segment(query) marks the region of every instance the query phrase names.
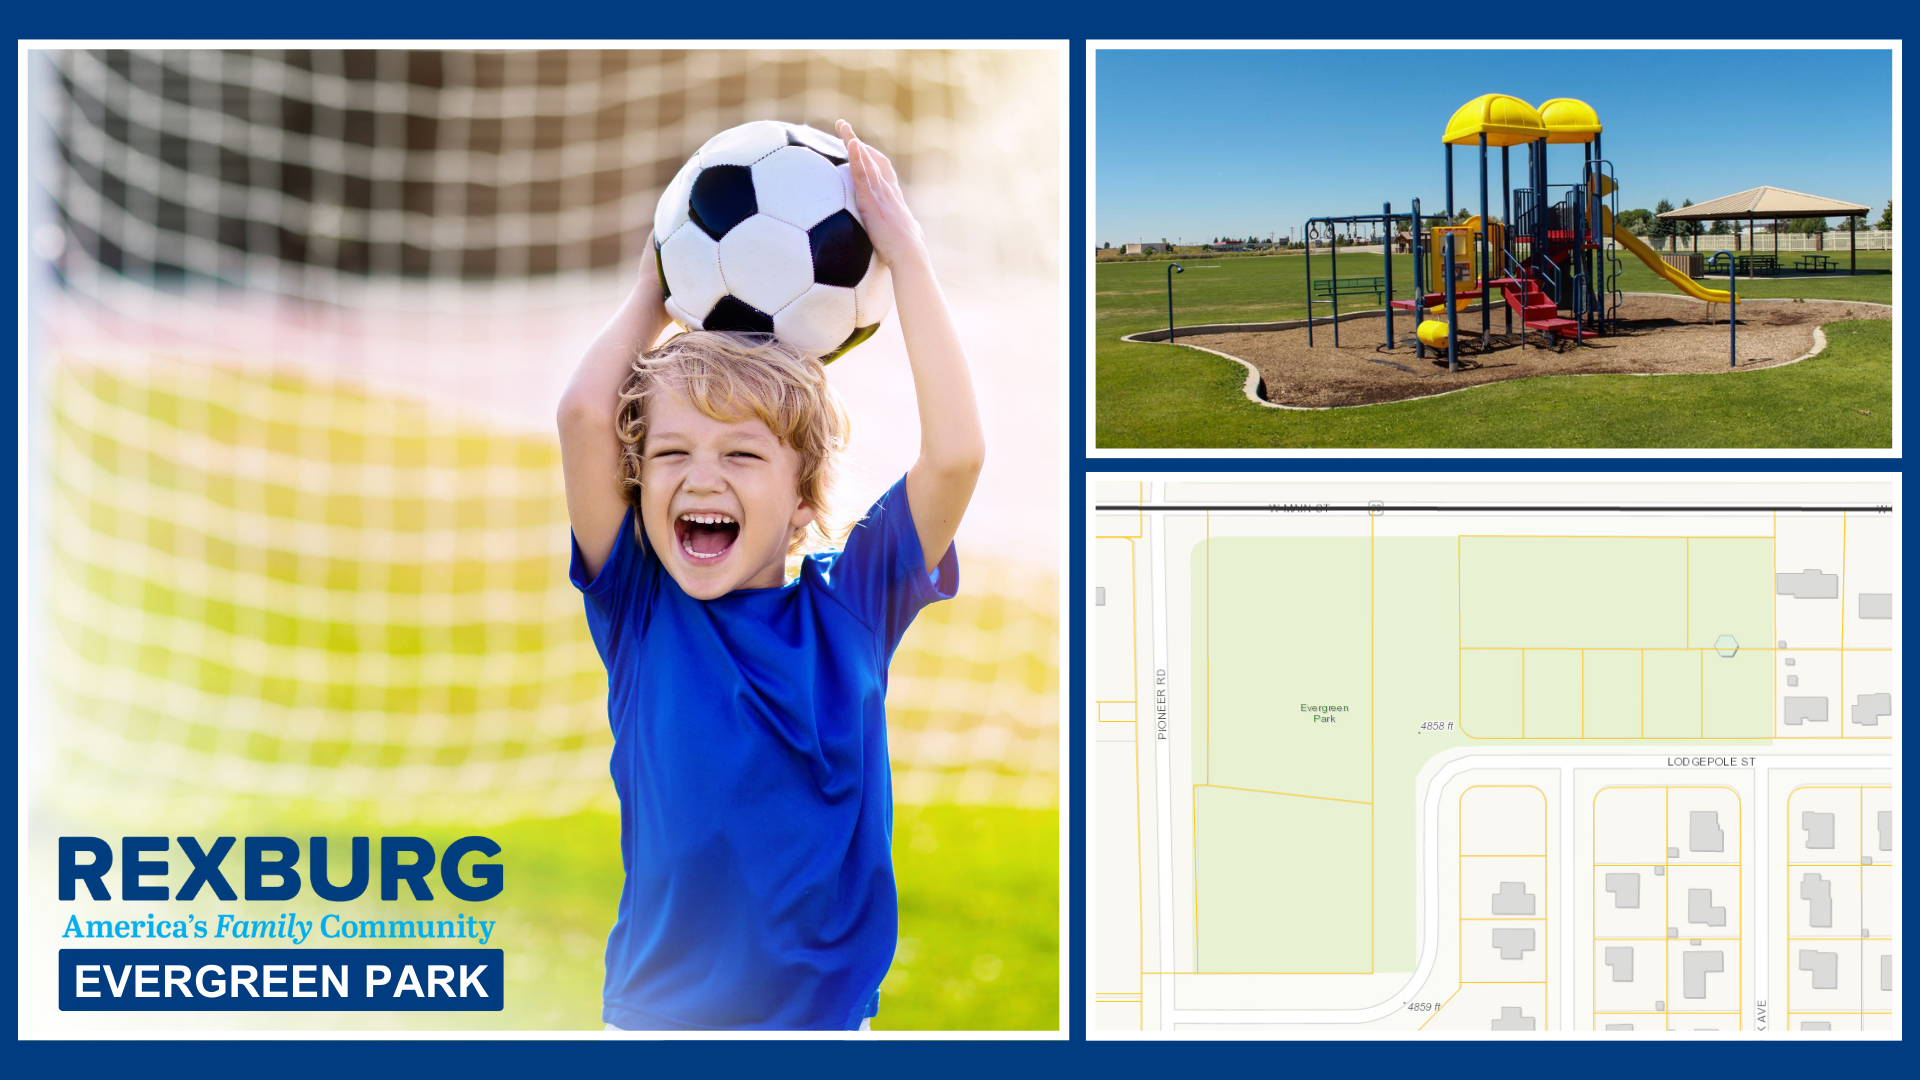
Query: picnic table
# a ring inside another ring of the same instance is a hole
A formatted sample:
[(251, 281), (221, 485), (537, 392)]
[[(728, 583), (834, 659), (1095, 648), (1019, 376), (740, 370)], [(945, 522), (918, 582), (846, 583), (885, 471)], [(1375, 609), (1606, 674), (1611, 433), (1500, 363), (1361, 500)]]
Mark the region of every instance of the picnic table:
[(1798, 260), (1796, 265), (1797, 269), (1823, 272), (1834, 269), (1837, 265), (1837, 260), (1829, 256), (1817, 254), (1804, 255)]
[(1778, 258), (1770, 254), (1735, 254), (1725, 251), (1715, 253), (1708, 262), (1709, 271), (1720, 269), (1723, 273), (1726, 263), (1722, 260), (1732, 258), (1735, 272), (1738, 276), (1773, 275), (1778, 272)]

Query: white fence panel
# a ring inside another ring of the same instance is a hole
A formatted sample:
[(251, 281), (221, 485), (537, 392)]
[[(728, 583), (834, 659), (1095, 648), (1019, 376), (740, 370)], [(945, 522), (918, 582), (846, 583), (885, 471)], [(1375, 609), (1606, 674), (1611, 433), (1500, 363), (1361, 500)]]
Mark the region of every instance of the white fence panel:
[[(1775, 239), (1770, 233), (1755, 230), (1750, 249), (1746, 232), (1743, 227), (1739, 234), (1737, 246), (1734, 234), (1704, 234), (1696, 238), (1691, 237), (1644, 239), (1658, 250), (1714, 252), (1721, 250), (1753, 250), (1765, 254), (1775, 251)], [(1825, 236), (1783, 233), (1778, 238), (1777, 251), (1799, 253), (1820, 251), (1843, 255), (1849, 250), (1847, 230), (1828, 230)], [(1855, 247), (1860, 251), (1892, 250), (1893, 230), (1868, 229), (1862, 228), (1855, 235)]]

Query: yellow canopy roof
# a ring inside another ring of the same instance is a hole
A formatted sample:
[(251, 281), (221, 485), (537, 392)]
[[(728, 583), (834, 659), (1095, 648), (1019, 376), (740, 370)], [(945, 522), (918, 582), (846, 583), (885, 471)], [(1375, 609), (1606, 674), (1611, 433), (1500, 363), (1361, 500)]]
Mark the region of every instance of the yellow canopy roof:
[(1485, 94), (1460, 107), (1448, 122), (1443, 138), (1445, 144), (1477, 144), (1480, 134), (1486, 134), (1489, 147), (1522, 145), (1549, 135), (1540, 115), (1531, 105), (1516, 97), (1502, 94)]
[(1589, 144), (1603, 129), (1595, 110), (1582, 100), (1568, 98), (1554, 98), (1542, 103), (1537, 112), (1548, 132), (1547, 141), (1551, 144)]

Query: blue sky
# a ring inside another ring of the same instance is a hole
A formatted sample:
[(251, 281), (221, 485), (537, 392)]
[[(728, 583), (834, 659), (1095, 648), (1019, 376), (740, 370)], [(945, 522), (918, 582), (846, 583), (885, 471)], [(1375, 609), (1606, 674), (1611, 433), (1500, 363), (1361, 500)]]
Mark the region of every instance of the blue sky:
[[(1577, 97), (1594, 106), (1604, 127), (1603, 148), (1621, 183), (1621, 208), (1653, 207), (1660, 198), (1701, 201), (1766, 184), (1869, 205), (1873, 222), (1892, 193), (1891, 53), (1781, 50), (1495, 51), (1345, 50), (1139, 51), (1102, 51), (1096, 59), (1096, 243), (1129, 241), (1295, 232), (1307, 216), (1377, 212), (1384, 200), (1402, 211), (1415, 196), (1435, 212), (1445, 199), (1441, 134), (1454, 109), (1484, 92), (1510, 93), (1535, 104), (1553, 97)], [(1478, 208), (1477, 150), (1455, 149), (1455, 201)], [(1552, 183), (1572, 182), (1579, 148), (1556, 146), (1550, 154)], [(1498, 152), (1490, 155), (1490, 191), (1499, 199)]]

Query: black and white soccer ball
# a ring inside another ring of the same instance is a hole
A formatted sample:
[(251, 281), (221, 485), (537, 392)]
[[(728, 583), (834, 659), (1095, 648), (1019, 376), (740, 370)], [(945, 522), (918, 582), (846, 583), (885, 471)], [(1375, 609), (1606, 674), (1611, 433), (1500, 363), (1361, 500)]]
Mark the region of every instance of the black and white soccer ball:
[(816, 128), (773, 121), (756, 121), (724, 131), (707, 141), (681, 169), (659, 200), (654, 221), (656, 253), (667, 313), (684, 328), (766, 333), (827, 363), (874, 334), (892, 305), (891, 273), (875, 252), (857, 211), (845, 142)]

